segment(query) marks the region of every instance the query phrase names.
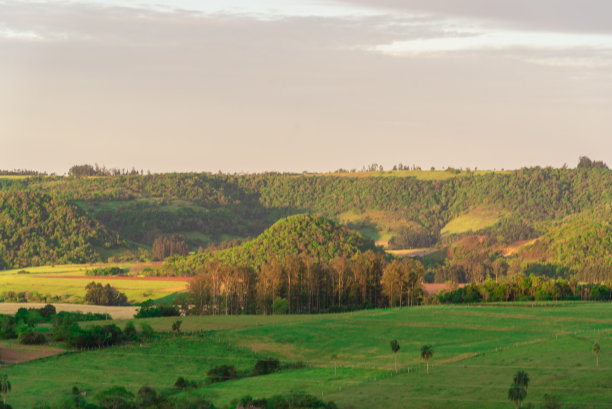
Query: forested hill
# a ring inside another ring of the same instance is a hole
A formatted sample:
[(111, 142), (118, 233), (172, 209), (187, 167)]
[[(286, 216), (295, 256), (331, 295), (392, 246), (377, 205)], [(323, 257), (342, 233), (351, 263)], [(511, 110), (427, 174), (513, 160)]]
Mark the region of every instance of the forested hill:
[[(32, 176), (16, 180), (0, 180), (0, 190), (13, 192), (26, 191), (38, 197), (48, 197), (79, 208), (89, 223), (96, 223), (143, 248), (150, 248), (156, 238), (166, 234), (183, 234), (191, 251), (229, 240), (256, 237), (279, 220), (293, 214), (312, 213), (321, 215), (359, 231), (380, 244), (395, 249), (430, 247), (445, 249), (447, 270), (437, 272), (440, 279), (456, 276), (457, 263), (476, 249), (465, 244), (470, 234), (478, 236), (479, 246), (496, 255), (488, 257), (492, 262), (501, 255), (509, 262), (519, 261), (518, 269), (526, 269), (526, 261), (559, 264), (575, 272), (585, 267), (575, 265), (588, 247), (579, 242), (583, 239), (570, 225), (599, 222), (609, 216), (612, 199), (612, 172), (604, 167), (561, 169), (535, 167), (503, 172), (429, 172), (373, 172), (366, 174), (281, 174), (277, 173), (234, 175), (202, 173), (68, 177)], [(596, 250), (588, 249), (589, 257), (605, 271), (612, 265), (608, 240), (595, 240)], [(575, 260), (556, 254), (568, 250), (561, 244), (570, 234), (575, 245)], [(116, 251), (115, 257), (136, 257), (141, 255)], [(31, 249), (31, 263), (44, 262), (44, 258), (34, 259), (37, 249)], [(3, 246), (14, 253), (13, 245), (3, 237)], [(470, 263), (462, 262), (463, 269), (470, 270)], [(5, 261), (14, 266), (14, 257)]]
[(205, 252), (184, 257), (175, 257), (167, 262), (165, 268), (175, 274), (191, 274), (198, 270), (198, 266), (213, 259), (218, 260), (227, 265), (248, 267), (258, 270), (264, 265), (275, 262), (283, 262), (288, 256), (292, 255), (310, 259), (315, 262), (327, 265), (335, 258), (343, 256), (350, 258), (368, 250), (375, 250), (374, 243), (359, 233), (320, 216), (303, 214), (288, 217), (280, 220), (256, 238), (236, 246), (215, 252)]
[(55, 199), (50, 196), (25, 192), (5, 192), (0, 194), (0, 268), (27, 266), (45, 263), (81, 263), (101, 260), (98, 249), (109, 249), (121, 245), (118, 236), (87, 216), (75, 205), (59, 199)]

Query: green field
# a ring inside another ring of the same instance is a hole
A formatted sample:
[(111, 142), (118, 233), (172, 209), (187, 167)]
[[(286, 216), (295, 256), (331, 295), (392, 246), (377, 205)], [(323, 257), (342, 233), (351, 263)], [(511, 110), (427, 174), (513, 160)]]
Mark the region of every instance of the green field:
[[(57, 401), (66, 396), (73, 384), (94, 393), (114, 385), (122, 385), (134, 392), (142, 385), (168, 389), (180, 375), (197, 381), (205, 380), (208, 369), (219, 364), (234, 364), (238, 369), (249, 370), (259, 357), (276, 357), (285, 363), (304, 362), (306, 368), (286, 370), (275, 374), (230, 381), (202, 387), (193, 392), (207, 396), (219, 406), (248, 394), (254, 397), (264, 397), (293, 390), (303, 390), (335, 402), (342, 408), (509, 408), (513, 405), (505, 398), (514, 373), (519, 369), (527, 370), (531, 378), (526, 403), (532, 402), (539, 408), (545, 393), (556, 395), (570, 408), (604, 408), (612, 405), (612, 305), (601, 303), (551, 303), (532, 308), (532, 304), (514, 304), (503, 306), (433, 306), (324, 315), (184, 317), (183, 329), (194, 333), (178, 337), (167, 336), (147, 344), (72, 353), (4, 368), (14, 386), (7, 402), (18, 408), (30, 408), (38, 401)], [(425, 344), (433, 344), (435, 352), (429, 376), (419, 358), (419, 348)], [(390, 339), (397, 339), (401, 346), (398, 359), (401, 370), (397, 376), (393, 372), (393, 358), (389, 345)], [(147, 319), (159, 331), (169, 331), (174, 318)], [(597, 370), (592, 349), (594, 340), (598, 340), (602, 349)], [(338, 377), (334, 378), (331, 354), (339, 355)]]
[[(76, 265), (46, 266), (0, 271), (0, 293), (12, 291), (16, 293), (25, 292), (36, 292), (44, 296), (61, 296), (63, 302), (81, 303), (86, 292), (85, 286), (92, 281), (99, 282), (103, 284), (110, 284), (121, 292), (125, 293), (129, 302), (134, 303), (140, 302), (150, 298), (155, 299), (164, 297), (175, 292), (184, 291), (187, 281), (137, 280), (118, 280), (102, 277), (84, 277), (86, 270), (105, 265), (74, 264)], [(116, 264), (121, 268), (133, 268), (136, 264)], [(18, 274), (24, 270), (30, 274)]]

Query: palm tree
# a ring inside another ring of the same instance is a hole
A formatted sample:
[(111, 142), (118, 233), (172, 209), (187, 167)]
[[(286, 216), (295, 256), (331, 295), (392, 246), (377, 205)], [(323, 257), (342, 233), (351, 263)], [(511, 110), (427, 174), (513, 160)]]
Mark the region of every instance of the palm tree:
[(527, 391), (528, 387), (530, 380), (529, 375), (523, 370), (519, 370), (514, 376), (513, 380), (514, 384), (515, 384), (522, 387)]
[(396, 373), (398, 372), (397, 365), (397, 353), (400, 349), (400, 346), (397, 340), (395, 339), (391, 341), (390, 344), (392, 351), (394, 354), (395, 371)]
[(11, 384), (9, 380), (8, 379), (8, 375), (1, 375), (0, 378), (0, 391), (3, 395), (3, 406), (6, 406), (6, 399), (7, 395), (11, 390)]
[(335, 354), (334, 353), (331, 357), (331, 359), (334, 363), (334, 378), (336, 378), (337, 374), (337, 362), (338, 356)]
[(508, 392), (508, 397), (513, 403), (515, 407), (515, 409), (518, 409), (519, 406), (526, 397), (527, 393), (527, 392), (523, 386), (520, 386), (516, 384), (512, 384)]
[(598, 356), (600, 352), (600, 346), (596, 341), (593, 347), (593, 351), (596, 357), (596, 366), (598, 369)]
[(421, 358), (426, 362), (427, 366), (427, 374), (429, 374), (429, 361), (432, 357), (434, 352), (433, 347), (434, 346), (428, 345), (423, 345), (421, 349)]

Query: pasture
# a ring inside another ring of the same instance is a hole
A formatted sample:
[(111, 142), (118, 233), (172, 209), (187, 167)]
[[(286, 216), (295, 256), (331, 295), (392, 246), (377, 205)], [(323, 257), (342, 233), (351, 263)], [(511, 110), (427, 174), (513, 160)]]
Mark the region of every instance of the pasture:
[(475, 208), (466, 213), (459, 216), (448, 222), (441, 231), (441, 235), (459, 234), (472, 231), (475, 232), (495, 224), (498, 220), (504, 216), (504, 212), (498, 210), (493, 208)]
[[(233, 364), (240, 370), (248, 371), (259, 357), (274, 357), (287, 364), (302, 362), (306, 367), (284, 370), (270, 375), (251, 377), (204, 386), (189, 393), (205, 395), (220, 406), (248, 394), (257, 398), (300, 389), (335, 402), (342, 408), (510, 408), (513, 404), (506, 398), (513, 374), (520, 369), (526, 370), (531, 378), (526, 401), (540, 407), (544, 394), (556, 394), (569, 408), (604, 408), (612, 405), (612, 304), (569, 302), (563, 303), (489, 305), (485, 306), (431, 306), (321, 315), (183, 317), (184, 336), (166, 335), (145, 345), (136, 344), (99, 350), (74, 352), (2, 368), (11, 380), (14, 388), (7, 401), (15, 407), (29, 408), (39, 401), (57, 401), (68, 394), (73, 384), (94, 393), (114, 385), (123, 385), (134, 393), (144, 384), (159, 388), (170, 388), (179, 375), (198, 382), (204, 380), (209, 369), (220, 364)], [(429, 376), (418, 354), (423, 344), (433, 344), (434, 352)], [(146, 319), (157, 331), (169, 332), (174, 318)], [(395, 375), (392, 353), (388, 342), (397, 338), (401, 347), (397, 355), (400, 371)], [(592, 346), (596, 339), (601, 345), (599, 368), (595, 368)], [(334, 378), (334, 365), (330, 358), (332, 354), (338, 355), (338, 375)]]
[[(180, 292), (185, 290), (187, 283), (186, 279), (172, 279), (161, 277), (136, 277), (132, 276), (126, 277), (94, 277), (85, 275), (86, 270), (103, 265), (78, 264), (76, 265), (46, 266), (0, 271), (0, 293), (10, 292), (19, 293), (38, 293), (49, 298), (53, 296), (59, 296), (62, 302), (73, 303), (82, 303), (86, 292), (85, 286), (92, 281), (100, 282), (105, 285), (110, 284), (121, 292), (125, 293), (130, 303), (137, 303), (149, 299), (156, 299), (164, 297), (176, 292)], [(136, 273), (142, 265), (135, 264), (118, 264), (119, 267), (133, 269)], [(27, 274), (22, 273), (27, 270)]]

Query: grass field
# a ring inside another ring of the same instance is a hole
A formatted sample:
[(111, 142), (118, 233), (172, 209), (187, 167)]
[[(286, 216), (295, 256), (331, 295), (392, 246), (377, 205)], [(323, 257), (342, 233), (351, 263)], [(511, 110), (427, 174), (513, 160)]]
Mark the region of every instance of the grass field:
[[(259, 357), (276, 357), (286, 363), (305, 362), (306, 368), (287, 370), (275, 374), (230, 381), (203, 387), (193, 392), (207, 396), (220, 406), (248, 394), (254, 397), (264, 397), (293, 390), (303, 390), (335, 402), (344, 408), (509, 408), (513, 405), (505, 398), (514, 373), (519, 369), (527, 370), (531, 378), (526, 403), (532, 402), (539, 408), (545, 393), (557, 395), (571, 408), (612, 408), (612, 326), (612, 304), (574, 303), (551, 303), (532, 308), (530, 304), (486, 306), (434, 306), (324, 315), (187, 317), (183, 319), (183, 330), (203, 332), (179, 337), (166, 337), (144, 346), (136, 345), (73, 353), (10, 366), (1, 371), (9, 375), (14, 388), (7, 401), (17, 408), (30, 408), (38, 401), (56, 401), (67, 395), (73, 384), (93, 393), (114, 385), (122, 385), (134, 392), (145, 383), (158, 388), (169, 388), (179, 376), (202, 381), (211, 367), (222, 364), (234, 364), (238, 369), (249, 370)], [(433, 344), (435, 352), (429, 376), (419, 358), (419, 348), (425, 344)], [(401, 371), (397, 376), (393, 372), (393, 357), (388, 344), (396, 338), (402, 347), (397, 357)], [(147, 319), (159, 331), (169, 331), (175, 318)], [(602, 346), (597, 370), (592, 346), (595, 338)], [(332, 354), (339, 356), (338, 378), (334, 378)]]
[(475, 232), (481, 229), (491, 226), (497, 222), (504, 214), (497, 209), (489, 208), (475, 208), (464, 214), (459, 216), (447, 223), (441, 231), (441, 234), (445, 235), (465, 233), (471, 231)]
[[(96, 265), (84, 265), (71, 265), (32, 267), (19, 269), (0, 271), (0, 292), (37, 292), (43, 295), (61, 296), (65, 302), (81, 303), (86, 292), (84, 287), (92, 281), (100, 282), (105, 285), (110, 284), (127, 295), (129, 302), (136, 303), (150, 298), (155, 299), (164, 297), (172, 293), (184, 291), (187, 281), (166, 281), (162, 278), (140, 279), (116, 279), (105, 277), (85, 277), (85, 270), (96, 267)], [(138, 268), (142, 266), (134, 264), (117, 264), (121, 267)], [(22, 270), (28, 271), (30, 274), (18, 274)]]

